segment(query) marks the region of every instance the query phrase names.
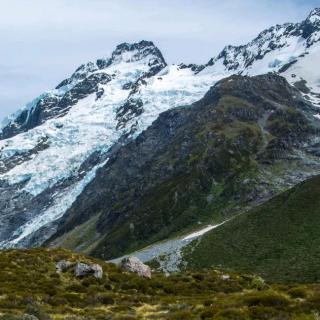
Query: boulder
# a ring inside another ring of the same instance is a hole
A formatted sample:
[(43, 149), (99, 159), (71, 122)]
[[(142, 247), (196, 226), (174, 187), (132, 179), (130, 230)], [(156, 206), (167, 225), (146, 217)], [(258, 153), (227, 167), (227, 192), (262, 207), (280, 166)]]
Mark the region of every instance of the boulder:
[(65, 260), (62, 260), (56, 263), (56, 271), (59, 273), (63, 272), (67, 270), (72, 269), (73, 270), (76, 277), (80, 277), (85, 276), (92, 275), (96, 278), (102, 278), (103, 274), (103, 270), (101, 266), (97, 264), (88, 264), (79, 262), (77, 263), (73, 263), (69, 261)]
[(28, 314), (24, 314), (21, 319), (24, 320), (39, 320), (36, 316)]
[(94, 272), (94, 277), (98, 278), (102, 278), (103, 274), (103, 270), (101, 266), (97, 264), (92, 265), (91, 267)]
[(93, 264), (91, 265), (83, 263), (76, 263), (74, 267), (74, 273), (76, 277), (81, 277), (85, 276), (92, 275), (96, 278), (102, 278), (103, 274), (103, 270), (101, 266), (97, 264)]
[(121, 260), (120, 265), (121, 268), (127, 270), (127, 271), (137, 273), (139, 276), (151, 279), (151, 271), (150, 267), (146, 265), (137, 258), (138, 257), (126, 257)]
[(62, 260), (56, 263), (56, 271), (59, 273), (63, 272), (67, 270), (73, 266), (74, 264), (71, 262), (66, 260)]
[(224, 275), (221, 275), (221, 279), (224, 280), (229, 280), (230, 279), (230, 275), (226, 274), (222, 274)]

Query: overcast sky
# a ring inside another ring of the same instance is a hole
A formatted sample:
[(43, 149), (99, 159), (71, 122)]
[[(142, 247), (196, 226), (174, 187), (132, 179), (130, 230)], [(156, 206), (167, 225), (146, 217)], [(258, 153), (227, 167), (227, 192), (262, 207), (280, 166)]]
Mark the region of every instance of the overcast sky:
[(264, 29), (278, 23), (296, 22), (304, 19), (312, 8), (320, 5), (320, 0), (184, 0), (31, 0), (0, 0), (0, 119), (19, 108), (42, 92), (52, 88), (71, 73), (78, 65), (97, 58), (107, 56), (120, 42), (135, 42), (143, 39), (152, 41), (159, 47), (168, 63), (192, 62), (203, 63), (216, 54), (227, 44), (241, 44), (249, 41)]

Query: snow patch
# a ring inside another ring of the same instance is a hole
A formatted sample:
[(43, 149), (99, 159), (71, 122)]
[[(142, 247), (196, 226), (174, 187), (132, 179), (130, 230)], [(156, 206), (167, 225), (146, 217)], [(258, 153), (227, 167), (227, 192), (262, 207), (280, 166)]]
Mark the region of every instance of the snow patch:
[(183, 237), (164, 241), (159, 243), (154, 244), (135, 252), (131, 253), (130, 255), (126, 255), (110, 261), (114, 263), (118, 263), (124, 258), (130, 256), (135, 256), (143, 262), (147, 262), (155, 259), (159, 262), (161, 270), (167, 272), (176, 272), (180, 270), (180, 265), (182, 262), (182, 249), (186, 246), (192, 241), (202, 236), (206, 233), (222, 225), (228, 221), (228, 220), (216, 225), (210, 225), (195, 232), (189, 234)]
[(203, 235), (211, 230), (216, 228), (224, 224), (226, 222), (221, 223), (216, 225), (210, 225), (200, 230), (190, 234), (183, 238), (183, 240), (192, 240), (198, 237)]

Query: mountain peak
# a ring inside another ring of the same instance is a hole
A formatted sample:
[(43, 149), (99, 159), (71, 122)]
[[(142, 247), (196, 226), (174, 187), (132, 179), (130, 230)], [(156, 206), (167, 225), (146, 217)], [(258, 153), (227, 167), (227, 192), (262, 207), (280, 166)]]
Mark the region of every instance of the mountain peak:
[(142, 40), (139, 42), (133, 43), (129, 43), (125, 42), (118, 45), (117, 46), (115, 50), (115, 52), (123, 52), (137, 50), (142, 50), (148, 47), (151, 47), (156, 48), (156, 47), (152, 41)]
[(160, 64), (166, 67), (166, 63), (164, 59), (160, 50), (156, 47), (152, 41), (143, 40), (135, 43), (129, 43), (125, 42), (117, 45), (116, 49), (112, 52), (111, 58), (108, 60), (101, 59), (97, 60), (97, 64), (100, 69), (104, 68), (114, 63), (127, 62), (125, 63), (140, 61), (146, 59), (149, 65)]

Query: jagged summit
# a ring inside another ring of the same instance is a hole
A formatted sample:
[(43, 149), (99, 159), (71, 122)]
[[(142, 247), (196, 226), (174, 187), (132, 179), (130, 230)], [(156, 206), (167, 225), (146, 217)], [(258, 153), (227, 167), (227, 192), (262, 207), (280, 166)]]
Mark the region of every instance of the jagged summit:
[(316, 8), (312, 10), (309, 15), (307, 19), (308, 20), (312, 22), (313, 23), (319, 23), (320, 19), (320, 8)]
[(91, 73), (108, 68), (112, 65), (115, 65), (121, 63), (138, 63), (136, 62), (146, 63), (149, 67), (154, 66), (158, 66), (159, 70), (167, 65), (160, 50), (156, 47), (152, 41), (143, 40), (135, 43), (122, 43), (116, 46), (112, 53), (110, 57), (97, 59), (96, 62), (89, 62), (78, 67), (71, 77), (61, 82), (56, 88), (57, 89), (61, 88), (66, 85), (72, 84), (72, 83), (83, 79)]
[[(55, 89), (45, 93), (15, 113), (4, 120), (0, 134), (0, 139), (4, 139), (9, 138), (17, 134), (31, 129), (42, 124), (49, 119), (65, 115), (70, 109), (74, 105), (82, 98), (84, 98), (89, 94), (99, 90), (99, 85), (103, 85), (109, 82), (121, 72), (121, 69), (125, 70), (129, 69), (136, 72), (135, 80), (123, 84), (129, 90), (140, 79), (155, 75), (167, 65), (159, 49), (150, 41), (143, 40), (136, 43), (123, 43), (117, 46), (109, 58), (99, 59), (95, 62), (89, 62), (78, 67), (70, 77), (62, 81)], [(97, 96), (102, 95), (102, 91), (99, 92)], [(126, 78), (130, 79), (130, 75)]]
[[(210, 59), (206, 66), (212, 66), (221, 63), (229, 70), (239, 73), (254, 74), (265, 73), (269, 71), (281, 71), (281, 68), (292, 62), (305, 53), (307, 49), (320, 40), (320, 27), (319, 20), (320, 9), (316, 7), (302, 23), (286, 23), (282, 25), (275, 25), (261, 32), (257, 37), (247, 44), (238, 46), (229, 45), (224, 48), (217, 57)], [(257, 72), (256, 69), (255, 65), (259, 66)], [(276, 56), (274, 58), (269, 56)], [(263, 64), (265, 59), (265, 66)]]
[(106, 59), (99, 59), (95, 62), (99, 69), (103, 69), (113, 64), (123, 62), (130, 63), (139, 61), (146, 60), (146, 62), (149, 66), (158, 64), (165, 66), (166, 64), (161, 52), (154, 44), (152, 41), (143, 40), (136, 43), (120, 43), (112, 53), (110, 58)]
[(166, 62), (165, 61), (160, 50), (156, 47), (152, 41), (141, 40), (140, 42), (131, 44), (129, 43), (123, 43), (117, 46), (115, 50), (112, 55), (112, 57), (125, 54), (125, 53), (132, 52), (135, 54), (131, 58), (131, 60), (126, 60), (129, 57), (123, 56), (125, 57), (122, 56), (126, 61), (134, 61), (139, 60), (148, 56), (152, 55), (161, 59), (164, 64)]
[(112, 56), (120, 55), (124, 53), (129, 52), (137, 51), (143, 53), (145, 54), (143, 55), (147, 55), (156, 51), (160, 52), (158, 48), (156, 47), (152, 41), (142, 40), (139, 42), (132, 43), (124, 42), (116, 46), (115, 50), (113, 51)]

